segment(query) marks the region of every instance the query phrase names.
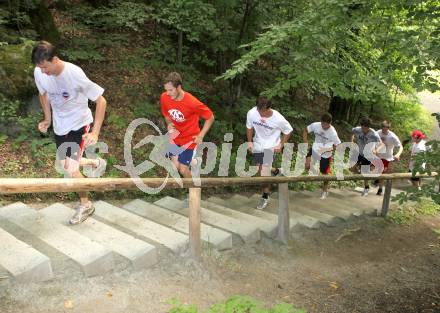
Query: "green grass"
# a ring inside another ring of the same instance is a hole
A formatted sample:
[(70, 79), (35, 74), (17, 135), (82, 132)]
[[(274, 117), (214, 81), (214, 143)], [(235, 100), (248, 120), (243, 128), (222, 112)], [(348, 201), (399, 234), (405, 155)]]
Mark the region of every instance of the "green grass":
[(434, 233), (436, 233), (438, 237), (439, 241), (440, 239), (440, 228), (438, 229), (433, 229)]
[(418, 202), (414, 203), (405, 203), (399, 206), (397, 209), (392, 211), (387, 215), (387, 219), (392, 222), (401, 225), (409, 225), (414, 223), (420, 218), (424, 216), (432, 216), (436, 215), (440, 213), (440, 206), (432, 201), (427, 199), (423, 199)]
[[(214, 304), (207, 310), (202, 312), (207, 313), (306, 313), (306, 310), (294, 308), (291, 304), (284, 303), (280, 303), (275, 305), (271, 308), (265, 308), (261, 303), (261, 302), (250, 297), (244, 296), (233, 296), (227, 300), (223, 303)], [(174, 299), (169, 302), (173, 306), (168, 313), (201, 313), (195, 305), (184, 305), (180, 304), (177, 300)]]

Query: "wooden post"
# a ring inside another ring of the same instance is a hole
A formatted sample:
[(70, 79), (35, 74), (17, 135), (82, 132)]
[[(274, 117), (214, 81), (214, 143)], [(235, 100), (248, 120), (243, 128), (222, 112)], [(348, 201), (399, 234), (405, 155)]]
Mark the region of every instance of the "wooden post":
[(278, 235), (277, 239), (282, 242), (286, 244), (288, 243), (289, 237), (290, 226), (289, 224), (290, 220), (289, 215), (289, 196), (288, 183), (279, 183), (278, 186), (279, 208), (278, 209)]
[(381, 214), (382, 216), (386, 216), (388, 212), (391, 198), (392, 180), (386, 180), (385, 187), (384, 198), (383, 196), (382, 210)]
[(189, 246), (190, 252), (192, 257), (196, 259), (200, 259), (201, 255), (201, 213), (201, 188), (189, 188)]

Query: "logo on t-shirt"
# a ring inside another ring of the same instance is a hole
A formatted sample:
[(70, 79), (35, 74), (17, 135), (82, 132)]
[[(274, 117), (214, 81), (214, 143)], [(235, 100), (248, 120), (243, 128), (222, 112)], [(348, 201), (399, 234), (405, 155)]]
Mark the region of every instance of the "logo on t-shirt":
[(168, 112), (172, 119), (177, 122), (184, 122), (185, 120), (185, 118), (181, 111), (180, 111), (176, 109), (172, 109), (168, 111)]
[(62, 92), (62, 96), (66, 101), (69, 97), (69, 93), (67, 91), (63, 91), (65, 92)]

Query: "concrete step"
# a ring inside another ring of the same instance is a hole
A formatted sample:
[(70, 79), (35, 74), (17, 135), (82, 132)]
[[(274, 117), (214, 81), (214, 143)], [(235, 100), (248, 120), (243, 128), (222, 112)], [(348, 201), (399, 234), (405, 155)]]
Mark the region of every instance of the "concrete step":
[(364, 212), (362, 210), (351, 206), (351, 205), (332, 196), (331, 190), (329, 193), (329, 196), (325, 199), (320, 199), (321, 194), (321, 190), (317, 191), (303, 191), (300, 193), (312, 206), (325, 212), (327, 211), (340, 217), (346, 220), (347, 219), (354, 216), (361, 216)]
[(245, 212), (259, 217), (268, 220), (272, 221), (274, 220), (278, 221), (278, 216), (277, 214), (273, 214), (262, 210), (257, 210), (255, 204), (251, 203), (249, 197), (247, 197), (237, 194), (236, 194), (231, 197), (225, 200), (225, 206)]
[[(402, 189), (394, 188), (392, 188), (391, 191), (391, 195), (392, 197), (404, 191)], [(370, 184), (370, 187), (369, 196), (372, 195), (376, 195), (376, 194), (378, 188)], [(358, 186), (353, 189), (354, 194), (355, 193), (360, 194), (363, 192), (364, 188)], [(383, 186), (383, 192), (384, 194), (385, 190), (385, 186)], [(382, 198), (383, 194), (382, 195), (382, 196), (377, 196), (378, 198)]]
[[(72, 229), (82, 235), (92, 240), (128, 259), (136, 270), (149, 267), (157, 263), (157, 249), (151, 244), (144, 242), (116, 229), (96, 220), (90, 216), (87, 220), (82, 223), (71, 228)], [(74, 212), (71, 208), (59, 203), (57, 203), (38, 211), (42, 214), (51, 222), (59, 223), (64, 225), (68, 225), (68, 221)]]
[[(253, 208), (248, 204), (249, 198), (236, 194), (231, 197), (227, 199), (223, 199), (219, 197), (208, 197), (207, 201), (235, 210), (249, 214), (264, 219), (268, 221), (278, 221), (278, 215), (274, 214), (260, 210), (257, 210)], [(241, 198), (247, 199), (244, 202)]]
[(159, 244), (162, 245), (176, 253), (182, 253), (187, 249), (189, 241), (188, 236), (172, 229), (146, 219), (103, 201), (94, 202), (95, 208), (95, 215), (100, 218), (108, 222), (118, 226), (130, 232)]
[(324, 213), (346, 220), (353, 216), (352, 212), (344, 209), (343, 206), (337, 205), (333, 206), (327, 201), (319, 199), (321, 191), (320, 193), (315, 192), (315, 193), (307, 191), (302, 192), (296, 192), (293, 196), (291, 193), (290, 201), (295, 202), (300, 202), (305, 208), (317, 211)]
[[(231, 197), (225, 200), (217, 197), (211, 197), (207, 200), (230, 208), (236, 210), (259, 217), (260, 218), (273, 222), (278, 223), (278, 218), (277, 211), (275, 214), (262, 210), (258, 210), (254, 208), (255, 204), (251, 202), (250, 198), (240, 195), (236, 194)], [(295, 226), (299, 225), (298, 220), (290, 216), (290, 229), (292, 230)]]
[[(322, 224), (320, 220), (313, 216), (305, 214), (289, 209), (289, 216), (298, 222), (298, 224), (302, 225), (306, 227), (315, 229), (321, 227)], [(265, 210), (266, 211), (278, 214), (279, 203), (278, 202), (278, 197), (271, 197), (268, 206)], [(261, 196), (260, 194), (255, 194), (250, 197), (250, 201), (255, 205), (257, 204)]]
[(53, 277), (52, 266), (49, 258), (25, 243), (17, 239), (12, 235), (0, 228), (0, 266), (7, 270), (13, 277), (16, 281), (29, 283), (49, 280)]
[[(189, 219), (186, 217), (150, 203), (137, 199), (124, 205), (123, 208), (131, 212), (151, 220), (155, 222), (166, 226), (187, 234), (189, 233)], [(223, 250), (232, 248), (232, 235), (229, 233), (206, 224), (201, 223), (201, 238), (206, 244), (211, 245), (218, 250)]]
[[(328, 226), (333, 226), (337, 224), (339, 219), (336, 217), (329, 214), (306, 208), (300, 201), (296, 200), (297, 201), (289, 201), (289, 212), (294, 218), (298, 218), (298, 213), (303, 216), (307, 216), (309, 221), (311, 217), (315, 222), (317, 221), (322, 223)], [(272, 207), (278, 208), (278, 196), (274, 197), (271, 197), (270, 202)], [(251, 198), (256, 202), (262, 196), (258, 194), (254, 194)]]
[(379, 196), (376, 196), (374, 190), (370, 191), (371, 193), (367, 197), (363, 197), (358, 193), (351, 190), (340, 190), (336, 189), (331, 191), (331, 196), (345, 203), (349, 203), (353, 207), (363, 211), (364, 214), (376, 214), (377, 210), (381, 211), (383, 197)]
[(79, 234), (72, 229), (74, 227), (69, 227), (49, 221), (46, 217), (22, 203), (15, 203), (5, 207), (0, 210), (0, 217), (16, 225), (39, 239), (48, 245), (75, 261), (81, 268), (86, 276), (101, 275), (114, 267), (114, 264), (112, 251), (95, 242), (92, 242), (90, 239)]
[[(209, 224), (215, 227), (220, 228), (233, 233), (241, 237), (244, 242), (249, 243), (254, 243), (260, 241), (260, 230), (255, 226), (227, 216), (202, 208), (201, 209), (201, 220), (205, 223)], [(167, 196), (155, 202), (154, 204), (183, 215), (188, 217), (189, 210), (183, 201)]]
[(250, 223), (258, 227), (263, 233), (269, 237), (274, 237), (277, 232), (277, 221), (269, 221), (265, 219), (256, 216), (232, 209), (214, 202), (210, 201), (212, 197), (206, 201), (202, 201), (201, 205), (205, 208), (216, 212), (222, 214), (226, 215), (244, 222)]

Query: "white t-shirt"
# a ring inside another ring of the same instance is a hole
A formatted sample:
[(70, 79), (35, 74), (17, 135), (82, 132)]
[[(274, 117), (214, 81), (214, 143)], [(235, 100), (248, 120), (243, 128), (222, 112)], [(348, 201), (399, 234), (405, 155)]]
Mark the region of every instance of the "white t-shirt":
[[(414, 168), (414, 161), (412, 160), (412, 156), (413, 156), (418, 153), (423, 152), (427, 150), (426, 146), (426, 142), (425, 140), (421, 140), (421, 141), (417, 143), (415, 142), (412, 143), (411, 149), (411, 159), (409, 165), (409, 170), (411, 170), (411, 172)], [(425, 167), (425, 163), (424, 164), (423, 162), (422, 167)]]
[(247, 112), (246, 128), (250, 129), (254, 128), (255, 134), (253, 139), (254, 147), (254, 152), (262, 152), (266, 149), (272, 149), (277, 146), (281, 142), (280, 137), (281, 133), (286, 134), (286, 135), (292, 132), (293, 129), (289, 122), (277, 111), (272, 109), (273, 113), (271, 117), (262, 117), (258, 111), (256, 106)]
[(312, 148), (314, 152), (324, 158), (328, 158), (331, 157), (332, 153), (330, 150), (321, 154), (319, 151), (323, 148), (331, 148), (335, 145), (341, 144), (341, 142), (335, 129), (332, 125), (326, 130), (322, 128), (321, 122), (316, 122), (307, 126), (308, 133), (313, 133), (315, 137), (314, 144), (313, 142)]
[(88, 106), (88, 99), (95, 101), (103, 94), (104, 89), (89, 79), (80, 67), (68, 62), (64, 62), (64, 70), (57, 76), (44, 74), (38, 66), (34, 71), (34, 76), (37, 87), (41, 95), (48, 94), (48, 98), (52, 108), (52, 116), (54, 131), (56, 135), (64, 135), (73, 130), (77, 130), (84, 126), (93, 122), (93, 117), (91, 111)]
[(388, 129), (388, 134), (384, 134), (381, 129), (377, 131), (377, 133), (381, 139), (385, 146), (382, 147), (378, 152), (378, 157), (382, 159), (384, 159), (388, 161), (393, 161), (394, 157), (393, 153), (394, 147), (400, 147), (401, 143), (399, 139), (395, 133), (389, 130)]

